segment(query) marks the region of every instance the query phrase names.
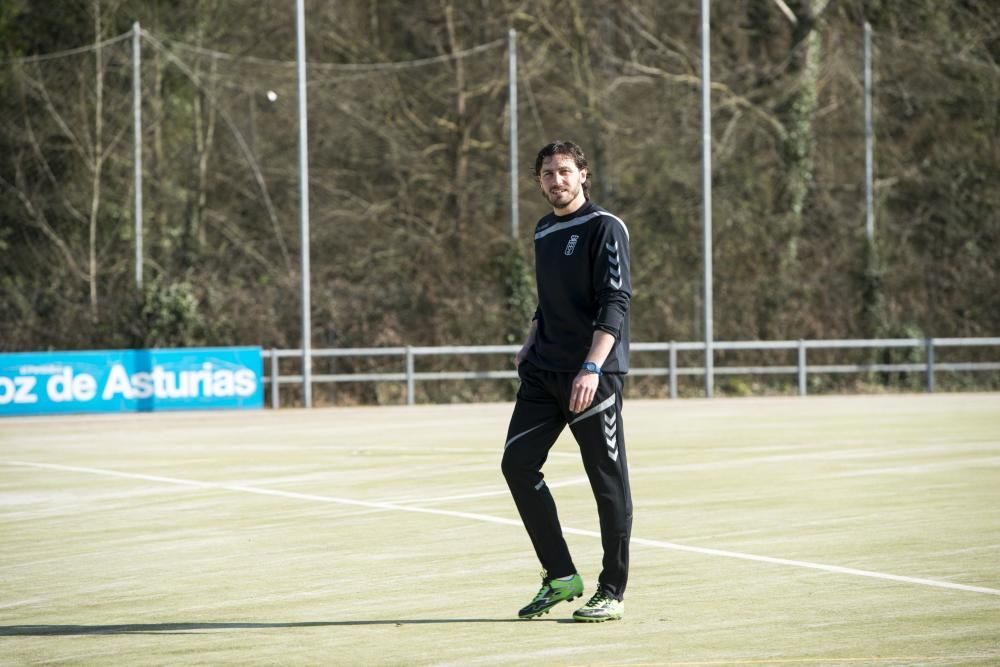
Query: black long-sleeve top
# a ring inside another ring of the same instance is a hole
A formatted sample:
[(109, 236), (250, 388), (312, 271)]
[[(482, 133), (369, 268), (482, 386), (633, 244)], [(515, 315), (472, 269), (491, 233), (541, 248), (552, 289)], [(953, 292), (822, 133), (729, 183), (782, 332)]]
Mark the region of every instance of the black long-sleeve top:
[(578, 372), (592, 344), (594, 330), (603, 330), (613, 335), (616, 341), (601, 370), (608, 373), (626, 373), (629, 368), (629, 309), (631, 293), (629, 237), (627, 227), (620, 219), (588, 200), (580, 209), (567, 216), (547, 215), (540, 220), (536, 228), (534, 240), (538, 306), (534, 318), (538, 322), (535, 340), (527, 359), (540, 368), (555, 371)]

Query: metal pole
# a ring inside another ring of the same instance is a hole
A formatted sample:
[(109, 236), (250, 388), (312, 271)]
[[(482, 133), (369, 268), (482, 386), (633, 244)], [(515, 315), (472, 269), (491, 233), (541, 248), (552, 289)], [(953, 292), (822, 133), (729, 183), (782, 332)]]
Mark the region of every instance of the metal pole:
[(711, 163), (711, 110), (710, 87), (710, 46), (709, 41), (710, 31), (709, 0), (702, 0), (701, 7), (702, 22), (701, 29), (702, 64), (702, 108), (703, 142), (703, 234), (704, 256), (704, 324), (705, 348), (705, 382), (706, 396), (712, 398), (714, 391), (713, 316), (712, 253), (712, 186)]
[(873, 138), (872, 115), (872, 83), (871, 60), (871, 28), (869, 22), (864, 22), (864, 112), (865, 134), (865, 168), (866, 190), (866, 234), (869, 242), (874, 241), (873, 173)]
[(669, 394), (670, 399), (677, 399), (677, 349), (674, 341), (670, 341), (669, 346), (669, 368), (668, 372)]
[(405, 353), (405, 366), (406, 388), (406, 401), (407, 405), (414, 405), (415, 401), (414, 363), (414, 355), (411, 346), (407, 346)]
[(806, 396), (807, 392), (807, 384), (806, 347), (804, 342), (801, 338), (798, 342), (798, 388), (800, 396)]
[(271, 408), (277, 410), (280, 406), (280, 364), (278, 355), (276, 349), (272, 348), (270, 352), (270, 362), (271, 394)]
[(303, 388), (304, 406), (308, 408), (312, 407), (311, 349), (311, 322), (309, 218), (307, 103), (305, 49), (305, 21), (303, 0), (297, 0), (296, 14), (299, 132), (300, 212), (301, 258), (301, 296), (302, 318)]
[(934, 339), (929, 337), (926, 341), (926, 387), (928, 393), (935, 393), (935, 356)]
[(141, 291), (143, 286), (143, 215), (142, 154), (141, 75), (141, 30), (139, 21), (133, 23), (132, 36), (133, 60), (133, 107), (134, 141), (134, 195), (135, 277), (137, 289)]
[(517, 67), (516, 30), (510, 29), (508, 33), (509, 71), (509, 107), (510, 111), (509, 136), (510, 163), (511, 231), (512, 238), (516, 239), (518, 235), (519, 219), (518, 203), (519, 199), (518, 182), (518, 119), (517, 96)]

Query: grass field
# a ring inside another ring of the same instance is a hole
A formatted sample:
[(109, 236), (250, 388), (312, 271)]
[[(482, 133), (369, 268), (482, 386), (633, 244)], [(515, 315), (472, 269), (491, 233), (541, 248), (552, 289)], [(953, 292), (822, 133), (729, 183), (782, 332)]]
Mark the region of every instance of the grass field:
[[(514, 614), (537, 591), (539, 569), (498, 469), (510, 404), (5, 419), (0, 427), (0, 664), (641, 665), (1000, 664), (1000, 394), (933, 395), (661, 401), (628, 401), (624, 415), (636, 513), (626, 619), (618, 623), (574, 624), (573, 602), (536, 621), (517, 621)], [(572, 549), (590, 595), (601, 563), (596, 513), (575, 446), (566, 432), (545, 467)]]

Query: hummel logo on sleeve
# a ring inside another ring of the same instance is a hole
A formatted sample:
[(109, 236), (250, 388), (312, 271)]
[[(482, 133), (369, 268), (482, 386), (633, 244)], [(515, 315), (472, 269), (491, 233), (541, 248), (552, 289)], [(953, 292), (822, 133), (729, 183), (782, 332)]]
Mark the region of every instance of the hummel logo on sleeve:
[(617, 239), (614, 243), (606, 243), (606, 247), (608, 251), (608, 255), (610, 279), (611, 286), (616, 289), (620, 289), (622, 284), (620, 269), (620, 264)]
[(614, 409), (610, 409), (604, 416), (604, 429), (605, 439), (607, 446), (607, 454), (613, 461), (617, 461), (618, 456), (616, 415)]

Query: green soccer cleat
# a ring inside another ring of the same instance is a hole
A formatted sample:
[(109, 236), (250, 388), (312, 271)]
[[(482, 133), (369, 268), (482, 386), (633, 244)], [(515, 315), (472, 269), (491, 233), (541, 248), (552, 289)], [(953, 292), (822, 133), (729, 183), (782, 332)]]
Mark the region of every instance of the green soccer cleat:
[(599, 589), (584, 606), (574, 612), (573, 619), (579, 622), (600, 622), (612, 620), (621, 620), (624, 615), (624, 602), (609, 596)]
[(553, 607), (560, 602), (569, 601), (582, 596), (583, 592), (583, 581), (579, 574), (574, 574), (571, 579), (564, 581), (548, 578), (544, 572), (542, 573), (543, 583), (541, 589), (532, 601), (518, 612), (519, 618), (528, 619), (536, 617), (548, 612)]

